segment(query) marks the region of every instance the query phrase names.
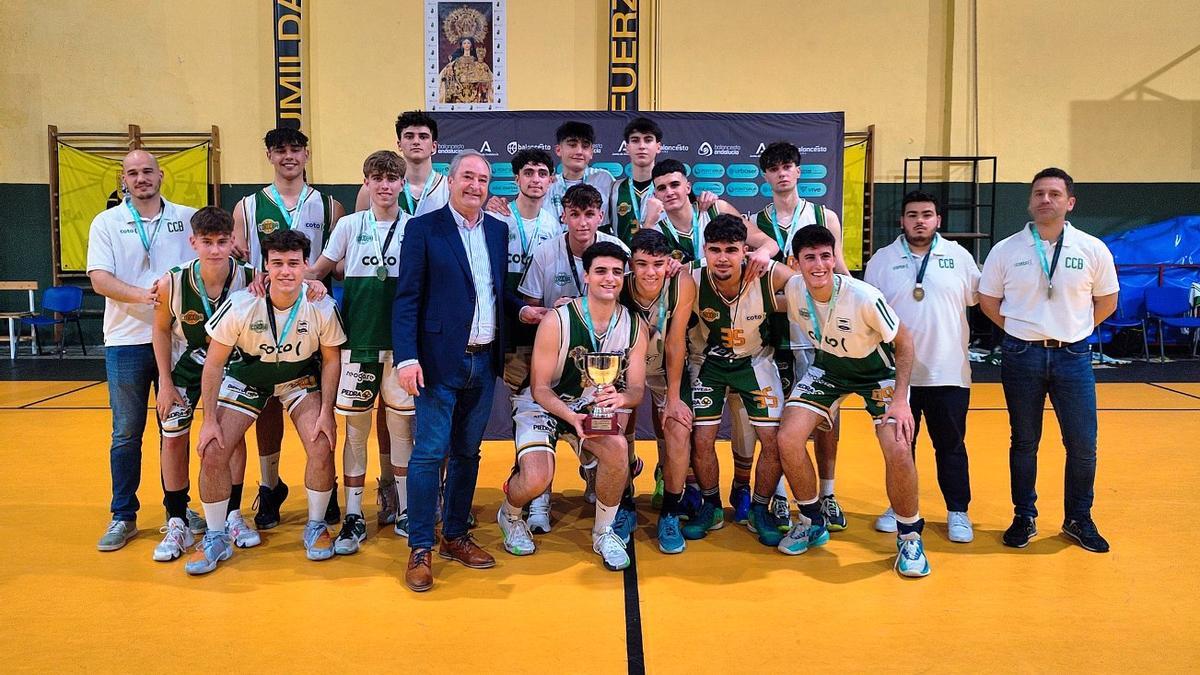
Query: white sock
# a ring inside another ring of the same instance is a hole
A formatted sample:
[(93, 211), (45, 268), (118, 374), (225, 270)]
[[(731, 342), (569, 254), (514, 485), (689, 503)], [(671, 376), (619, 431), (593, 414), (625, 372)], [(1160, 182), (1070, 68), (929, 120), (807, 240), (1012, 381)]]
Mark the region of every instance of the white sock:
[(362, 515), (362, 506), (364, 487), (356, 487), (346, 486), (346, 514), (355, 514)]
[(788, 497), (786, 477), (781, 477), (775, 489), (775, 495), (787, 502)]
[(512, 505), (510, 501), (505, 497), (502, 507), (505, 517), (511, 520), (519, 520), (522, 516), (522, 508)]
[(615, 519), (618, 509), (618, 505), (609, 506), (604, 504), (597, 498), (596, 505), (595, 522), (593, 532), (594, 536), (599, 534), (606, 528), (611, 527)]
[(820, 479), (820, 496), (829, 496), (834, 494), (834, 479)]
[(225, 531), (225, 526), (229, 502), (229, 498), (215, 502), (202, 502), (205, 516), (209, 529), (214, 529), (220, 531)]
[(895, 519), (898, 523), (902, 523), (908, 525), (915, 525), (921, 518), (919, 511), (917, 513), (911, 516), (902, 516), (898, 513), (895, 514)]
[(260, 469), (260, 484), (269, 488), (273, 488), (277, 486), (279, 481), (279, 472), (280, 452), (269, 455), (259, 455)]
[[(386, 413), (391, 449), (391, 455), (390, 459), (393, 469), (397, 468), (404, 469), (406, 474), (413, 450), (412, 427), (415, 419), (414, 415), (403, 415), (388, 408)], [(398, 500), (398, 514), (407, 511), (407, 483), (406, 476), (395, 476), (395, 488)]]
[(325, 514), (333, 492), (332, 489), (321, 491), (306, 488), (308, 505), (308, 520), (324, 522)]

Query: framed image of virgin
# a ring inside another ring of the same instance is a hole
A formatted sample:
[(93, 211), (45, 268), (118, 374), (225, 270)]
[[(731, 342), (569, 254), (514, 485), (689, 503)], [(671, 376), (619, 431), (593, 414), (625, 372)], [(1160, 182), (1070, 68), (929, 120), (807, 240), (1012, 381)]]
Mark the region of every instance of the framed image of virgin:
[(505, 0), (474, 1), (446, 0), (425, 0), (425, 72), (426, 108), (430, 110), (505, 110), (507, 106), (505, 79), (506, 65)]

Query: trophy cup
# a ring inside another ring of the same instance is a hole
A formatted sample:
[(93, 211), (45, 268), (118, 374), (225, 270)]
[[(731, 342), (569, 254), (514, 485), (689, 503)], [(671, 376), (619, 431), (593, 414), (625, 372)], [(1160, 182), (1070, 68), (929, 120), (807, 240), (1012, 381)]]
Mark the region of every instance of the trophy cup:
[[(586, 375), (597, 388), (605, 387), (613, 384), (618, 378), (620, 374), (620, 361), (623, 354), (608, 352), (594, 352), (585, 354), (585, 363)], [(615, 435), (621, 432), (617, 423), (614, 411), (596, 405), (585, 419), (583, 425), (584, 432), (590, 435)]]

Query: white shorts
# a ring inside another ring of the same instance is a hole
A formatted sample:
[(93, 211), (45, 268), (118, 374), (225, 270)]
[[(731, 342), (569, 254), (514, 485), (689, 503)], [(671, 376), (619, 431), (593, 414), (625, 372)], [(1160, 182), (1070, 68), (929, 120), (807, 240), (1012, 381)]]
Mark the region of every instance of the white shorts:
[(378, 361), (362, 363), (350, 361), (352, 351), (344, 348), (341, 352), (341, 370), (335, 407), (338, 413), (344, 415), (366, 414), (372, 411), (381, 393), (383, 402), (386, 407), (403, 415), (415, 415), (415, 408), (413, 396), (403, 389), (392, 371), (393, 358), (390, 350), (380, 352)]
[[(548, 412), (533, 400), (530, 391), (528, 387), (512, 397), (514, 425), (514, 439), (517, 462), (525, 455), (534, 452), (543, 452), (554, 453), (559, 440), (564, 441), (570, 446), (585, 469), (590, 469), (596, 466), (598, 461), (575, 434), (573, 426)], [(619, 424), (627, 424), (629, 410), (618, 408)]]

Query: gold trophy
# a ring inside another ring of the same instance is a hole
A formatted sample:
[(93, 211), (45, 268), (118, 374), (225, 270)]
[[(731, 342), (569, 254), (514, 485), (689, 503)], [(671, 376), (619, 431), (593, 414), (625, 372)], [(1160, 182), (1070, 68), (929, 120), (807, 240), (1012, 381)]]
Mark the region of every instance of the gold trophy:
[[(592, 352), (585, 355), (586, 375), (597, 389), (611, 385), (616, 382), (620, 374), (620, 362), (623, 355), (619, 353), (607, 352)], [(584, 420), (583, 426), (584, 432), (590, 435), (615, 435), (621, 432), (616, 421), (615, 412), (596, 405)]]

